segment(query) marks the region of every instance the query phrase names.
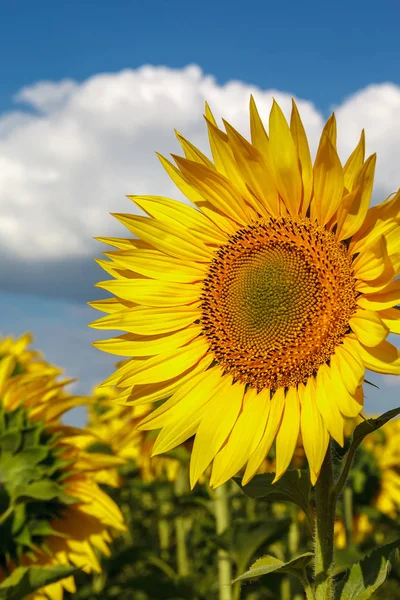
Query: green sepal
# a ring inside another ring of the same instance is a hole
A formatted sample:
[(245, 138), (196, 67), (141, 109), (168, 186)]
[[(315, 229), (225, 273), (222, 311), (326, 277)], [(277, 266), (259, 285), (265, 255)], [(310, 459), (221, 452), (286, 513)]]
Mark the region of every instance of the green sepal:
[(275, 473), (268, 473), (257, 475), (247, 484), (242, 487), (240, 477), (235, 477), (234, 480), (241, 488), (246, 495), (253, 498), (263, 498), (272, 502), (289, 502), (294, 504), (303, 510), (308, 518), (310, 524), (312, 524), (312, 518), (309, 500), (311, 489), (311, 484), (309, 474), (306, 470), (295, 469), (297, 470), (288, 470), (284, 474), (276, 483), (272, 483), (275, 477)]
[(400, 539), (376, 549), (361, 561), (353, 565), (350, 570), (338, 586), (337, 595), (338, 600), (367, 600), (384, 583), (388, 576), (393, 563), (398, 560), (398, 551), (400, 547)]
[(313, 559), (313, 553), (308, 552), (298, 556), (290, 561), (284, 562), (272, 556), (267, 555), (257, 560), (248, 571), (234, 580), (233, 583), (252, 579), (273, 573), (286, 573), (291, 574), (303, 579), (305, 570), (310, 561)]
[(8, 452), (14, 455), (20, 449), (22, 442), (22, 435), (21, 431), (15, 428), (12, 428), (5, 432), (0, 438), (0, 447), (3, 452)]
[(20, 600), (26, 596), (41, 588), (75, 574), (81, 570), (76, 567), (61, 565), (47, 567), (39, 567), (35, 566), (29, 567), (19, 567), (14, 570), (11, 575), (4, 580), (0, 585), (0, 600)]

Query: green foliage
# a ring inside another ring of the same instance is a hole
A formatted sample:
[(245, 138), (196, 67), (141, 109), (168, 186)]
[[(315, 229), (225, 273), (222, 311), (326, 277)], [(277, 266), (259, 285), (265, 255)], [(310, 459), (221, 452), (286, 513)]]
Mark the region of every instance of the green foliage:
[(76, 501), (64, 492), (63, 481), (63, 468), (68, 463), (60, 458), (60, 453), (56, 446), (58, 434), (48, 433), (40, 422), (37, 423), (30, 421), (28, 413), (22, 406), (12, 411), (6, 411), (0, 407), (0, 566), (5, 566), (9, 560), (18, 561), (21, 556), (36, 545), (40, 545), (46, 535), (58, 535), (51, 527), (51, 520), (61, 517), (66, 505)]
[(297, 576), (301, 579), (304, 577), (304, 572), (307, 566), (314, 556), (311, 552), (307, 552), (287, 562), (284, 562), (272, 556), (265, 556), (259, 559), (252, 565), (250, 569), (236, 579), (235, 581), (244, 581), (275, 573), (285, 573)]
[(338, 600), (367, 600), (386, 580), (388, 576), (393, 562), (398, 561), (398, 550), (400, 547), (400, 539), (375, 550), (360, 562), (354, 564), (350, 570), (343, 579), (339, 587), (337, 596)]
[(29, 594), (47, 585), (54, 583), (67, 577), (73, 575), (80, 570), (75, 567), (70, 567), (62, 565), (46, 567), (30, 566), (32, 567), (19, 567), (14, 570), (11, 575), (4, 580), (0, 585), (0, 600), (20, 600)]
[(275, 477), (275, 473), (269, 473), (257, 475), (245, 486), (241, 486), (240, 478), (235, 478), (236, 483), (239, 485), (245, 494), (253, 498), (264, 498), (271, 502), (288, 502), (293, 503), (303, 510), (311, 522), (312, 517), (310, 513), (309, 502), (311, 487), (310, 477), (308, 471), (297, 469), (286, 471), (279, 481), (273, 484), (272, 482)]

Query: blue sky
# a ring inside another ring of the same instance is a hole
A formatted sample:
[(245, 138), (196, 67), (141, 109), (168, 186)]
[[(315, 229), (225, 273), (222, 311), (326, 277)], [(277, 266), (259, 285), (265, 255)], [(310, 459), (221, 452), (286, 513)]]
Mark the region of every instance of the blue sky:
[[(18, 0), (0, 3), (0, 249), (1, 255), (0, 332), (18, 334), (30, 329), (36, 337), (36, 347), (45, 351), (48, 358), (66, 369), (68, 376), (81, 378), (76, 390), (83, 394), (111, 372), (114, 360), (89, 346), (97, 336), (86, 325), (97, 316), (85, 303), (102, 295), (92, 284), (106, 277), (92, 260), (103, 250), (91, 240), (94, 235), (123, 234), (112, 221), (109, 212), (130, 211), (126, 193), (152, 193), (178, 197), (158, 166), (153, 151), (172, 152), (177, 150), (172, 130), (177, 126), (200, 146), (206, 142), (201, 117), (204, 96), (241, 128), (247, 127), (247, 100), (251, 91), (264, 103), (274, 94), (285, 108), (296, 95), (313, 146), (324, 119), (335, 106), (342, 135), (339, 146), (347, 155), (357, 140), (361, 128), (365, 126), (372, 151), (379, 150), (375, 199), (381, 199), (400, 185), (397, 157), (400, 151), (400, 82), (398, 32), (400, 5), (394, 0), (379, 3), (341, 0), (329, 5), (319, 1), (297, 2), (229, 2), (103, 1), (66, 2)], [(381, 377), (370, 376), (382, 389), (367, 388), (367, 410), (378, 411), (397, 405), (399, 387)]]
[(2, 59), (1, 74), (0, 109), (7, 109), (14, 93), (26, 84), (45, 79), (56, 80), (67, 77), (81, 81), (95, 73), (137, 67), (144, 64), (164, 65), (182, 67), (190, 63), (198, 64), (208, 73), (214, 74), (220, 83), (235, 78), (267, 88), (273, 87), (304, 97), (311, 97), (318, 107), (326, 111), (352, 93), (372, 82), (390, 81), (400, 83), (398, 32), (400, 6), (397, 0), (384, 0), (377, 3), (370, 0), (341, 0), (328, 4), (319, 0), (276, 2), (256, 0), (244, 4), (243, 0), (190, 2), (186, 0), (152, 0), (120, 1), (91, 0), (66, 2), (15, 0), (0, 3), (0, 55)]

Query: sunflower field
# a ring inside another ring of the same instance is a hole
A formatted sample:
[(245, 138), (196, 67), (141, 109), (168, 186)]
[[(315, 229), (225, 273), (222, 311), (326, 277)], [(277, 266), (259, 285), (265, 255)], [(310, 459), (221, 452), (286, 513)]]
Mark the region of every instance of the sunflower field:
[[(95, 342), (96, 348), (119, 357), (113, 372), (84, 397), (72, 394), (62, 372), (31, 346), (31, 335), (0, 338), (0, 600), (69, 600), (240, 600), (333, 600), (400, 599), (400, 408), (381, 415), (364, 414), (364, 387), (371, 385), (366, 370), (400, 376), (400, 353), (393, 341), (400, 332), (400, 191), (370, 207), (376, 156), (365, 157), (365, 135), (343, 166), (336, 151), (336, 122), (333, 114), (324, 127), (314, 162), (295, 102), (289, 124), (275, 101), (271, 109), (268, 133), (251, 98), (249, 142), (226, 121), (221, 129), (207, 105), (205, 116), (213, 161), (178, 133), (184, 157), (173, 155), (174, 163), (160, 156), (163, 166), (188, 203), (157, 196), (128, 196), (136, 206), (134, 214), (114, 215), (130, 232), (127, 238), (98, 238), (110, 247), (98, 262), (111, 278), (96, 285), (109, 296), (88, 304), (105, 314), (90, 325), (99, 331), (112, 331), (113, 337)], [(64, 415), (78, 405), (86, 408), (87, 422), (79, 428), (64, 424)]]

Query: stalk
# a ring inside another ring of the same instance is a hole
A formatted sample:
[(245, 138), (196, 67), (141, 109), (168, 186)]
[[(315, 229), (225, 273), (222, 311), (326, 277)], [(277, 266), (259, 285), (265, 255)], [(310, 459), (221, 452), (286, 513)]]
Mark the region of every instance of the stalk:
[[(182, 516), (177, 516), (175, 520), (176, 548), (176, 553), (177, 569), (179, 577), (186, 577), (189, 575), (190, 571), (189, 559), (187, 547), (187, 535), (190, 524), (188, 522), (187, 518)], [(182, 465), (181, 465), (178, 472), (177, 478), (175, 482), (175, 493), (177, 497), (183, 496), (188, 489), (188, 478), (187, 469)]]
[(332, 454), (331, 447), (329, 446), (322, 466), (320, 475), (315, 487), (315, 588), (315, 600), (332, 600), (334, 596), (333, 569), (334, 547), (334, 524), (336, 500), (335, 501), (332, 461)]
[[(231, 583), (232, 577), (232, 572), (231, 561), (228, 552), (222, 548), (218, 550), (218, 570), (219, 592), (219, 600), (232, 600), (232, 587)], [(216, 488), (214, 501), (215, 505), (216, 527), (217, 534), (220, 535), (230, 526), (230, 515), (228, 495), (228, 487), (226, 483)]]

